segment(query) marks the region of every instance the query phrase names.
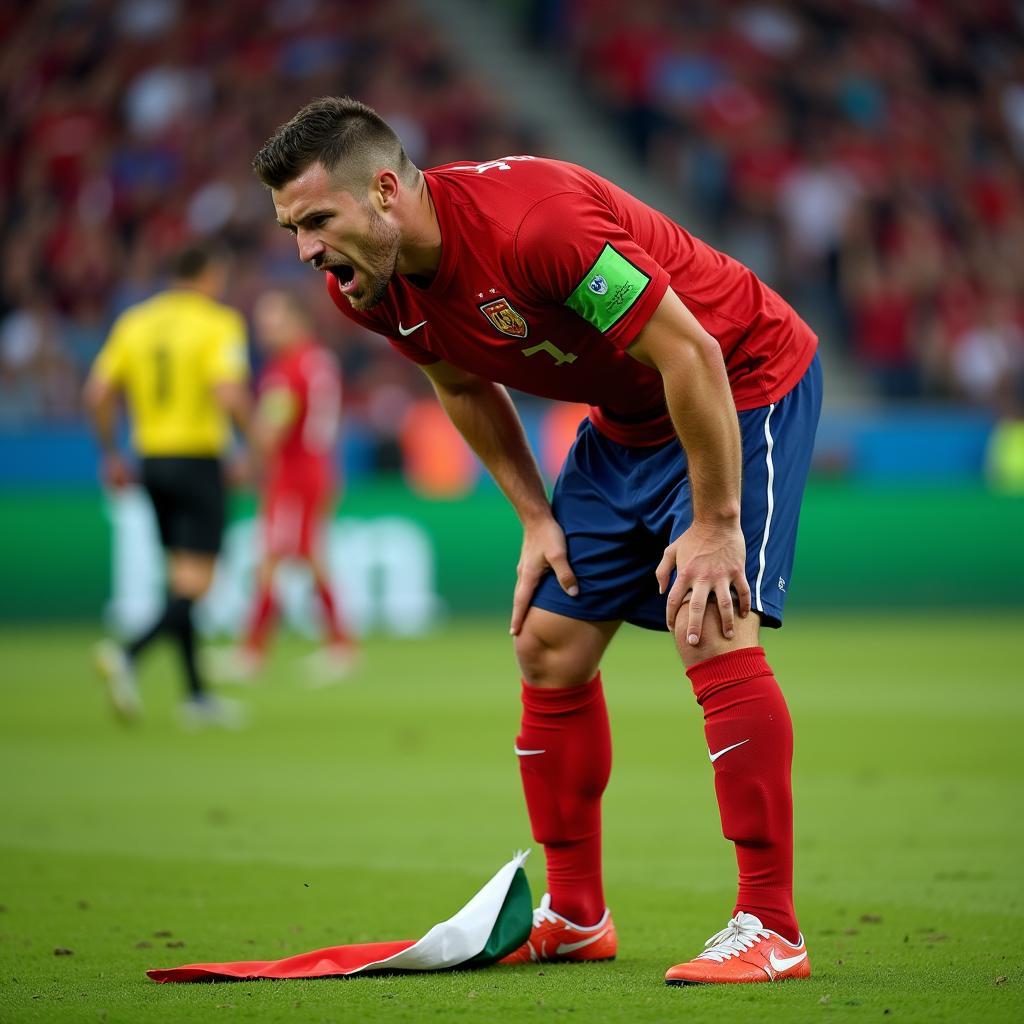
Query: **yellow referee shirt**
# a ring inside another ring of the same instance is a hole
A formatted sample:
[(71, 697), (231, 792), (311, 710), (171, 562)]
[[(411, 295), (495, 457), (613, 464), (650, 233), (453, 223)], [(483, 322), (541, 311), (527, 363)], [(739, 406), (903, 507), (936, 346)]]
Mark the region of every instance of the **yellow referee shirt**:
[(134, 447), (143, 456), (219, 456), (228, 445), (231, 437), (231, 423), (213, 395), (216, 384), (244, 381), (248, 375), (245, 322), (239, 313), (195, 291), (183, 289), (165, 291), (125, 311), (117, 320), (93, 368), (96, 376), (124, 390), (132, 419)]

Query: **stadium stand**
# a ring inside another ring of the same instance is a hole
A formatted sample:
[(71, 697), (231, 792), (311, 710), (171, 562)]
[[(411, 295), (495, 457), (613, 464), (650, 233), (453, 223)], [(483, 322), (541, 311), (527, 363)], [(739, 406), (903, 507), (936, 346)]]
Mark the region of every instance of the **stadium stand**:
[(787, 295), (829, 339), (845, 345), (885, 399), (940, 398), (1007, 412), (1024, 398), (1024, 146), (1024, 26), (1020, 6), (1005, 0), (803, 0), (795, 3), (643, 0), (621, 5), (610, 0), (511, 1), (532, 44), (573, 62), (581, 87), (616, 119), (638, 156), (678, 187), (711, 223), (717, 241)]
[(414, 367), (394, 358), (378, 338), (357, 333), (330, 309), (320, 281), (298, 264), (292, 240), (274, 225), (268, 198), (250, 173), (249, 160), (272, 128), (317, 94), (350, 93), (369, 101), (398, 126), (414, 160), (424, 166), (475, 153), (522, 151), (531, 145), (493, 94), (467, 75), (414, 4), (393, 0), (366, 5), (347, 0), (275, 0), (204, 5), (184, 0), (123, 0), (119, 2), (46, 0), (32, 5), (7, 5), (0, 17), (0, 98), (5, 112), (0, 137), (0, 428), (79, 420), (79, 385), (112, 320), (122, 309), (156, 289), (165, 257), (186, 239), (214, 235), (226, 240), (237, 256), (230, 300), (247, 311), (265, 284), (286, 279), (307, 290), (325, 336), (337, 341), (346, 366), (346, 414), (378, 439), (378, 456), (392, 460), (402, 409), (427, 387)]
[[(805, 0), (795, 3), (641, 0), (506, 0), (534, 47), (574, 66), (580, 88), (615, 120), (639, 159), (701, 212), (716, 243), (745, 261), (798, 305), (831, 345), (842, 346), (882, 398), (948, 401), (1003, 413), (1019, 408), (1024, 382), (1024, 185), (1024, 35), (1019, 6), (1005, 0)], [(306, 288), (325, 335), (341, 342), (349, 391), (347, 418), (372, 437), (376, 464), (395, 464), (401, 413), (424, 389), (416, 372), (330, 313), (316, 279), (302, 273), (289, 238), (275, 228), (247, 162), (269, 130), (313, 95), (350, 91), (378, 107), (400, 129), (415, 160), (424, 164), (541, 148), (502, 98), (471, 74), (413, 0), (224, 2), (212, 8), (187, 0), (44, 0), (5, 7), (0, 17), (0, 253), (0, 429), (78, 421), (80, 381), (115, 314), (156, 287), (165, 255), (186, 238), (218, 234), (238, 253), (231, 300), (245, 310), (268, 281), (286, 279)]]

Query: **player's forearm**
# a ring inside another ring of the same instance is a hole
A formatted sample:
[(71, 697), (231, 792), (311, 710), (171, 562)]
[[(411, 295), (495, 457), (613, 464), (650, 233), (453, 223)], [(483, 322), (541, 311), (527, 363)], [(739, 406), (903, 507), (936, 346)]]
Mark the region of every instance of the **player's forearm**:
[(519, 416), (505, 388), (489, 382), (481, 381), (470, 388), (454, 390), (435, 385), (438, 397), (453, 423), (486, 467), (524, 524), (551, 515), (550, 507), (540, 472), (528, 444)]
[(95, 378), (90, 378), (86, 385), (84, 396), (84, 404), (100, 448), (105, 453), (110, 453), (116, 450), (116, 403), (113, 395), (103, 383)]
[(116, 451), (116, 417), (112, 402), (105, 402), (94, 410), (92, 416), (95, 433), (101, 450), (105, 453)]
[(256, 447), (257, 441), (255, 435), (255, 420), (253, 408), (253, 402), (247, 387), (243, 384), (235, 383), (226, 383), (215, 386), (214, 392), (217, 400), (224, 412), (228, 414), (237, 431), (251, 447)]
[(691, 484), (694, 523), (738, 526), (740, 509), (740, 485), (742, 469), (742, 448), (737, 416), (721, 348), (670, 288), (653, 315), (627, 351), (632, 357), (659, 372), (663, 381), (667, 405), (679, 438), (686, 452), (688, 473)]
[(275, 424), (266, 420), (258, 412), (254, 418), (250, 435), (250, 443), (254, 453), (264, 460), (269, 459), (279, 446), (284, 432)]
[(712, 339), (684, 344), (658, 367), (664, 380), (667, 405), (678, 435), (686, 453), (691, 487), (694, 521), (712, 525), (738, 523), (740, 511), (740, 485), (742, 470), (742, 445), (737, 416), (720, 348)]

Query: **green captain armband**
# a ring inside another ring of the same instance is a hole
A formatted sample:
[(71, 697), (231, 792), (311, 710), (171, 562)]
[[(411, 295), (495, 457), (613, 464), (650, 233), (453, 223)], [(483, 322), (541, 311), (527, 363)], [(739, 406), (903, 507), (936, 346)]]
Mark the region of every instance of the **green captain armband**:
[(652, 279), (615, 249), (610, 243), (606, 243), (597, 259), (564, 304), (604, 334), (624, 316), (642, 294)]

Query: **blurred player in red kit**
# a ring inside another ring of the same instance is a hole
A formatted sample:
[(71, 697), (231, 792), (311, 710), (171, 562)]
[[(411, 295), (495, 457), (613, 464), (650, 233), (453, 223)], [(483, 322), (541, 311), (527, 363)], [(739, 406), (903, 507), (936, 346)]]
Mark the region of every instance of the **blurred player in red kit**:
[(262, 556), (256, 574), (257, 588), (243, 644), (216, 668), (221, 679), (245, 679), (261, 669), (277, 612), (273, 586), (277, 568), (283, 560), (299, 560), (309, 567), (323, 618), (327, 648), (315, 654), (309, 666), (322, 683), (347, 673), (356, 659), (356, 646), (347, 632), (324, 558), (323, 535), (331, 516), (336, 492), (334, 453), (338, 437), (341, 401), (341, 379), (335, 358), (316, 341), (310, 320), (296, 295), (277, 289), (263, 293), (253, 310), (256, 339), (270, 358), (259, 380), (259, 396), (254, 436), (265, 466), (261, 514), (263, 529)]

